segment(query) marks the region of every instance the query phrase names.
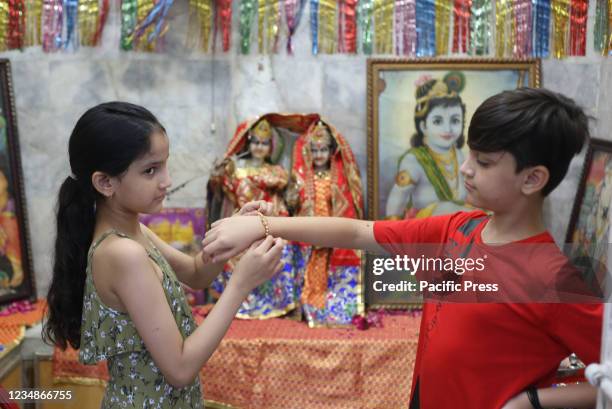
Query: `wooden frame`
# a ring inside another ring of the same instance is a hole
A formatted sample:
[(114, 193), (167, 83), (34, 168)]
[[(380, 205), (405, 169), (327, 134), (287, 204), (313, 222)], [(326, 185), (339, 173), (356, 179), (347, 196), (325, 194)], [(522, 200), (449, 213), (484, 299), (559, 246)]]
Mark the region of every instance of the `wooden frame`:
[[(368, 219), (375, 220), (387, 218), (384, 195), (391, 198), (390, 191), (400, 174), (399, 171), (402, 152), (407, 152), (410, 147), (410, 135), (415, 134), (416, 85), (422, 83), (420, 79), (427, 75), (430, 79), (442, 79), (446, 74), (458, 72), (463, 79), (462, 87), (458, 92), (464, 104), (463, 117), (463, 134), (466, 138), (469, 119), (474, 111), (486, 98), (504, 90), (525, 86), (540, 87), (540, 59), (424, 59), (412, 60), (390, 59), (369, 59), (367, 69), (368, 127), (367, 135), (367, 199)], [(391, 299), (375, 294), (371, 287), (371, 261), (368, 261), (364, 281), (366, 302), (371, 307), (401, 308), (420, 304), (420, 299), (407, 300)]]
[(0, 304), (7, 303), (11, 301), (28, 298), (32, 300), (36, 298), (35, 280), (33, 272), (28, 227), (27, 209), (25, 202), (24, 189), (17, 126), (16, 111), (14, 103), (10, 63), (8, 59), (0, 59), (0, 172), (5, 178), (0, 177), (0, 190), (4, 178), (7, 186), (4, 192), (0, 191)]
[(566, 235), (565, 251), (574, 264), (581, 269), (585, 281), (594, 290), (604, 292), (610, 291), (605, 286), (605, 278), (607, 274), (607, 265), (608, 261), (610, 220), (612, 216), (609, 211), (612, 204), (612, 141), (592, 138), (589, 142), (584, 164)]

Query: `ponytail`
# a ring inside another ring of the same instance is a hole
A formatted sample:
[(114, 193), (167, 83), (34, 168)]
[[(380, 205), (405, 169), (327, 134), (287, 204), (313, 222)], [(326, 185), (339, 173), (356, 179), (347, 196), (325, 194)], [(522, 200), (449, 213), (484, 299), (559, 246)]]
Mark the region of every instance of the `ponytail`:
[(76, 350), (80, 345), (80, 333), (83, 297), (86, 272), (88, 249), (92, 241), (95, 219), (94, 205), (95, 197), (91, 189), (81, 187), (79, 182), (71, 177), (67, 177), (60, 188), (57, 206), (57, 234), (55, 242), (55, 259), (53, 269), (53, 276), (48, 295), (48, 318), (43, 331), (44, 339), (65, 349), (69, 343)]

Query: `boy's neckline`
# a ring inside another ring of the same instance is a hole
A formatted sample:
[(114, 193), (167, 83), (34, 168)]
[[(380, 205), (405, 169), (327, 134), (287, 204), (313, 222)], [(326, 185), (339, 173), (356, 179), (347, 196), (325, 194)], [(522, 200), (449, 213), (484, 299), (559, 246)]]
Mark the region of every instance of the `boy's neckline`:
[(482, 234), (492, 217), (488, 215), (485, 219), (475, 231), (475, 242), (479, 244), (483, 244), (491, 247), (502, 246), (510, 244), (523, 243), (527, 242), (531, 243), (546, 242), (554, 241), (547, 229), (539, 233), (517, 240), (507, 242), (499, 243), (493, 243), (485, 242), (482, 237)]

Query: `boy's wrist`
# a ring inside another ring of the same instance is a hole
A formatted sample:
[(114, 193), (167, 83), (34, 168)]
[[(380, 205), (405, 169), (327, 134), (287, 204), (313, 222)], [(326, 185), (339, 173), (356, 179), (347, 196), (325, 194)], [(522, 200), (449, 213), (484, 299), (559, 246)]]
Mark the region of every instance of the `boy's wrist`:
[(527, 398), (533, 409), (544, 409), (540, 403), (538, 391), (536, 387), (529, 387), (525, 392)]

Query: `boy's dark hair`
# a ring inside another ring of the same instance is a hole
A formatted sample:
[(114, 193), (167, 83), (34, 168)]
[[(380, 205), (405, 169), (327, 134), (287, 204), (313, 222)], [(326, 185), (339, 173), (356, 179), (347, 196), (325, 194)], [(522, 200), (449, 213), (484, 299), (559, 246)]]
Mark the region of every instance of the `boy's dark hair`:
[(516, 173), (528, 167), (539, 165), (545, 166), (549, 170), (550, 179), (541, 192), (544, 196), (548, 195), (562, 180), (566, 174), (572, 157), (580, 152), (584, 144), (589, 139), (589, 118), (573, 100), (561, 94), (543, 88), (520, 88), (515, 90), (502, 92), (487, 99), (479, 106), (472, 117), (468, 132), (468, 146), (474, 150), (484, 152), (509, 151), (517, 162)]
[(70, 165), (73, 175), (66, 178), (60, 187), (57, 206), (57, 229), (53, 275), (47, 297), (48, 309), (48, 318), (43, 329), (43, 338), (65, 349), (69, 343), (74, 349), (80, 346), (80, 332), (88, 249), (92, 241), (95, 224), (95, 201), (102, 196), (92, 185), (92, 176), (95, 171), (100, 171), (112, 176), (120, 176), (126, 171), (132, 162), (146, 154), (150, 148), (150, 137), (153, 132), (166, 132), (162, 126), (152, 113), (142, 107), (124, 102), (110, 102), (98, 105), (85, 112), (77, 122), (69, 140), (69, 153)]

